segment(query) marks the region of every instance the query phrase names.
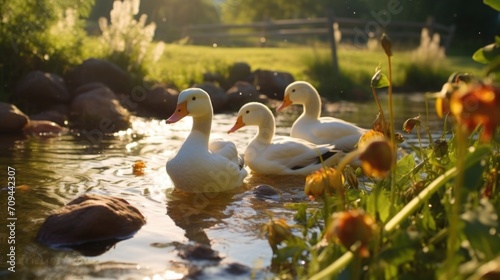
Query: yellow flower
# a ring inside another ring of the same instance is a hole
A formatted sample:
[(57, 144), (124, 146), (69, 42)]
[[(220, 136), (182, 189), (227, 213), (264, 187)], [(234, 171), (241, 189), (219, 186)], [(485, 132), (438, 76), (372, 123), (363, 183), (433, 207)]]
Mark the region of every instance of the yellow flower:
[(341, 212), (332, 214), (330, 225), (325, 229), (324, 236), (326, 240), (331, 242), (337, 240), (350, 251), (353, 245), (359, 244), (359, 252), (360, 256), (365, 257), (369, 256), (368, 244), (375, 234), (376, 232), (377, 226), (373, 218), (366, 214), (360, 209), (357, 209), (349, 211)]
[(344, 178), (342, 174), (335, 169), (330, 167), (326, 169), (323, 168), (319, 170), (312, 173), (306, 177), (305, 189), (304, 190), (306, 195), (307, 195), (312, 199), (319, 196), (323, 195), (325, 191), (331, 194), (332, 190), (343, 191)]
[(380, 132), (381, 131), (370, 130), (368, 131), (362, 135), (358, 141), (358, 142), (357, 146), (360, 147), (365, 145), (374, 139), (383, 139), (384, 137), (384, 133)]

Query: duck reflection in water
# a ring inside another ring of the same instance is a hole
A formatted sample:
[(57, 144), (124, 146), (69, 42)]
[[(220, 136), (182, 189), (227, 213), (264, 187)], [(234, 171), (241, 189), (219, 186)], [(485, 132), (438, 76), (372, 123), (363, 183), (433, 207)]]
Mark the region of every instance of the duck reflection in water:
[(204, 245), (210, 246), (211, 242), (205, 231), (207, 229), (220, 223), (224, 223), (223, 220), (231, 216), (225, 212), (226, 207), (234, 200), (234, 196), (238, 191), (219, 192), (207, 193), (187, 193), (174, 189), (171, 193), (167, 194), (167, 214), (175, 223), (179, 227), (185, 230), (185, 235), (188, 240), (194, 242)]

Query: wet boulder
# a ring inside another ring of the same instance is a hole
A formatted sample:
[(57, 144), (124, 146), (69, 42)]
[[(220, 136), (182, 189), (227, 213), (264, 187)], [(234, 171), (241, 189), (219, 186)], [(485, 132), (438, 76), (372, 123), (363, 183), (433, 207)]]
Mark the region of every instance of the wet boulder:
[(65, 79), (70, 90), (73, 91), (86, 84), (93, 83), (101, 83), (110, 88), (113, 92), (123, 94), (130, 94), (131, 88), (131, 78), (127, 72), (115, 64), (104, 60), (91, 58), (86, 60), (81, 64), (72, 69), (65, 75)]
[(227, 103), (226, 110), (234, 111), (238, 111), (243, 105), (249, 102), (257, 102), (266, 103), (268, 99), (265, 95), (261, 94), (256, 88), (255, 86), (248, 82), (238, 81), (226, 92), (227, 96)]
[(41, 243), (53, 247), (67, 247), (76, 246), (83, 244), (112, 240), (120, 240), (129, 238), (139, 230), (146, 222), (144, 217), (137, 208), (131, 205), (124, 199), (93, 194), (85, 194), (75, 199), (52, 214), (47, 218), (40, 228), (37, 235), (36, 240)]
[(66, 126), (68, 123), (69, 109), (69, 105), (63, 104), (59, 104), (51, 106), (45, 110), (38, 113), (29, 115), (30, 119), (33, 120), (41, 120), (54, 122), (61, 126)]
[(110, 133), (125, 129), (127, 129), (130, 125), (129, 119), (131, 114), (121, 105), (116, 96), (109, 88), (101, 84), (92, 84), (90, 85), (84, 85), (82, 89), (78, 89), (74, 92), (78, 93), (71, 103), (71, 114), (70, 118), (74, 126), (81, 129), (97, 129), (104, 133)]
[(137, 114), (141, 116), (149, 117), (162, 118), (168, 118), (174, 111), (176, 107), (177, 103), (177, 97), (179, 93), (176, 89), (159, 86), (147, 92), (145, 99), (136, 103), (137, 109)]
[(240, 81), (244, 81), (249, 82), (251, 81), (251, 68), (249, 64), (245, 62), (235, 62), (229, 69), (229, 75), (227, 79), (227, 83), (230, 87), (234, 85), (236, 83)]
[(228, 97), (227, 96), (223, 88), (220, 87), (213, 83), (209, 82), (203, 82), (205, 83), (195, 85), (194, 87), (200, 88), (206, 91), (209, 95), (212, 103), (213, 109), (215, 113), (218, 113), (226, 111), (226, 106)]
[(275, 99), (282, 100), (284, 95), (284, 91), (287, 86), (291, 83), (295, 81), (293, 76), (287, 72), (281, 72), (265, 70), (257, 70), (253, 72), (254, 81), (258, 90), (262, 93), (266, 95), (270, 98)]
[(45, 120), (30, 120), (23, 128), (23, 132), (26, 134), (38, 135), (51, 134), (59, 134), (64, 133), (68, 131), (67, 128), (65, 128), (53, 122)]
[(29, 117), (22, 112), (14, 105), (8, 103), (0, 102), (0, 132), (21, 132), (23, 127), (28, 123)]
[(67, 104), (70, 102), (71, 98), (70, 94), (67, 89), (64, 80), (59, 76), (52, 73), (47, 73), (40, 71), (34, 71), (28, 73), (25, 77), (20, 80), (12, 96), (14, 103), (19, 105), (23, 110), (29, 114), (34, 113), (38, 113), (55, 104)]

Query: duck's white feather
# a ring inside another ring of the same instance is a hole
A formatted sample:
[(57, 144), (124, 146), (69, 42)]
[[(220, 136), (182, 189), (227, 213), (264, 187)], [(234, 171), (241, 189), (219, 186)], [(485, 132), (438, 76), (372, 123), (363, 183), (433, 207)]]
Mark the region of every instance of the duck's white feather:
[(331, 166), (337, 163), (344, 154), (341, 150), (335, 150), (335, 145), (317, 145), (302, 139), (282, 136), (274, 137), (275, 127), (275, 121), (272, 112), (264, 105), (260, 103), (252, 102), (244, 105), (239, 111), (237, 124), (229, 131), (231, 132), (245, 125), (250, 126), (258, 126), (259, 130), (257, 134), (247, 147), (244, 154), (245, 162), (252, 171), (258, 174), (291, 175), (306, 175), (325, 166)]
[(210, 99), (207, 93), (200, 89), (188, 89), (180, 93), (178, 101), (178, 106), (177, 111), (166, 121), (170, 123), (180, 120), (183, 116), (176, 116), (176, 113), (182, 114), (184, 105), (185, 108), (184, 116), (188, 115), (193, 117), (193, 127), (190, 133), (175, 155), (168, 160), (166, 166), (167, 172), (174, 184), (175, 188), (188, 192), (217, 192), (229, 190), (239, 187), (243, 184), (243, 180), (246, 176), (247, 172), (241, 165), (236, 146), (232, 142), (219, 139), (209, 142), (209, 140), (213, 111)]
[(359, 127), (353, 124), (337, 118), (329, 117), (320, 117), (321, 113), (321, 99), (319, 94), (311, 84), (303, 81), (298, 81), (290, 84), (285, 90), (284, 101), (278, 109), (279, 111), (292, 104), (296, 104), (303, 105), (304, 109), (303, 113), (297, 119), (292, 126), (290, 134), (291, 137), (300, 138), (316, 144), (334, 144), (339, 149), (346, 151), (353, 150), (359, 139), (367, 130)]

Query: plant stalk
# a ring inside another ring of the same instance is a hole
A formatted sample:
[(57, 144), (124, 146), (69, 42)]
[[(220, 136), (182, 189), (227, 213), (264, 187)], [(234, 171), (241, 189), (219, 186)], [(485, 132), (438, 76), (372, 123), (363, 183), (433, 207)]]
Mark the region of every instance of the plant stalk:
[[(412, 214), (442, 186), (457, 175), (457, 168), (453, 167), (430, 183), (428, 187), (423, 190), (414, 198), (384, 226), (384, 232), (389, 233), (395, 229), (405, 219)], [(328, 267), (311, 277), (310, 280), (331, 279), (333, 275), (338, 273), (351, 262), (354, 256), (350, 250), (349, 252), (347, 252)]]

